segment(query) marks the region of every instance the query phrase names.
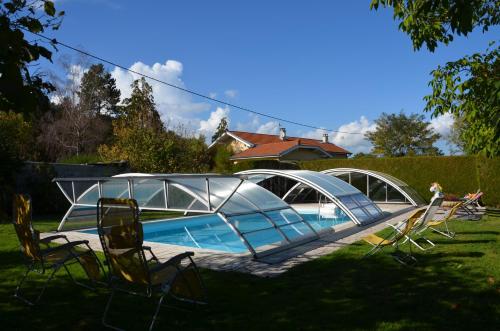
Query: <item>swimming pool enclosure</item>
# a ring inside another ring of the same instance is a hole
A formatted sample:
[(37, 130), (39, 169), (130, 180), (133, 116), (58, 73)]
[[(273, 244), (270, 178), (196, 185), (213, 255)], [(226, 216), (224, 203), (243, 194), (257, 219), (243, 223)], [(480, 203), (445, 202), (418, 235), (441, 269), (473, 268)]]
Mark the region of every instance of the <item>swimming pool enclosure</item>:
[(351, 168), (332, 168), (321, 172), (341, 179), (360, 190), (371, 200), (376, 202), (397, 203), (409, 203), (416, 207), (426, 204), (424, 199), (412, 188), (404, 182), (388, 174), (376, 171), (370, 170)]
[[(95, 227), (95, 212), (98, 199), (102, 197), (115, 198), (131, 198), (137, 200), (140, 211), (157, 211), (161, 219), (162, 213), (180, 212), (186, 215), (211, 215), (219, 219), (227, 226), (229, 231), (235, 234), (253, 256), (257, 258), (319, 238), (319, 232), (332, 228), (335, 219), (342, 221), (348, 220), (360, 226), (378, 220), (384, 216), (381, 210), (361, 192), (347, 183), (330, 175), (309, 171), (253, 170), (233, 175), (203, 174), (123, 174), (112, 177), (64, 178), (56, 178), (54, 181), (71, 205), (59, 224), (58, 231)], [(327, 206), (333, 208), (333, 214), (329, 216), (329, 222), (318, 223), (321, 219), (311, 219), (310, 215), (301, 215), (293, 206), (298, 203)], [(266, 184), (273, 183), (273, 179), (286, 179), (286, 192), (278, 196)], [(162, 218), (168, 218), (172, 216), (166, 215)]]
[(385, 216), (380, 208), (363, 194), (363, 193), (351, 185), (333, 176), (313, 171), (305, 170), (254, 169), (240, 172), (238, 174), (247, 176), (249, 180), (271, 191), (289, 204), (318, 204), (321, 211), (321, 207), (328, 207), (333, 208), (334, 212), (339, 216), (346, 216), (354, 223), (358, 225), (364, 225), (378, 220)]
[[(213, 214), (218, 216), (239, 238), (253, 256), (257, 258), (308, 241), (318, 238), (318, 234), (312, 226), (289, 205), (267, 190), (249, 181), (243, 176), (205, 175), (167, 175), (125, 174), (112, 177), (90, 178), (58, 178), (54, 180), (71, 205), (61, 221), (58, 230), (64, 230), (72, 220), (72, 214), (87, 210), (91, 213), (95, 209), (97, 201), (100, 197), (125, 198), (132, 198), (137, 200), (140, 210), (165, 211), (174, 211), (199, 214)], [(262, 243), (262, 237), (266, 238), (265, 246)], [(88, 223), (83, 223), (83, 227), (90, 227)]]

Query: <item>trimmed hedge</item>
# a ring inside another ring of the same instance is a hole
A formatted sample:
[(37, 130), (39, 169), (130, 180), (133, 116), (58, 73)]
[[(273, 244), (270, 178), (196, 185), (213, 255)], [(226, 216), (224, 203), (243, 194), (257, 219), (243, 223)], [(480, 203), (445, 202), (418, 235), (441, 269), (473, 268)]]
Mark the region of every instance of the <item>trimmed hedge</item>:
[(285, 162), (280, 162), (276, 160), (250, 160), (246, 161), (241, 161), (236, 164), (232, 165), (232, 172), (236, 172), (253, 169), (271, 169), (292, 170), (296, 170), (300, 169), (299, 166), (293, 163)]
[(421, 156), (419, 157), (379, 158), (341, 159), (315, 160), (299, 162), (300, 169), (305, 169), (319, 171), (327, 169), (344, 167), (366, 169), (384, 172), (402, 180), (411, 186), (424, 198), (429, 200), (432, 195), (429, 191), (430, 183), (437, 181), (442, 185), (445, 193), (461, 196), (469, 192), (475, 192), (479, 187), (484, 193), (482, 202), (489, 206), (500, 206), (500, 158), (488, 158), (473, 156), (435, 156), (427, 157)]

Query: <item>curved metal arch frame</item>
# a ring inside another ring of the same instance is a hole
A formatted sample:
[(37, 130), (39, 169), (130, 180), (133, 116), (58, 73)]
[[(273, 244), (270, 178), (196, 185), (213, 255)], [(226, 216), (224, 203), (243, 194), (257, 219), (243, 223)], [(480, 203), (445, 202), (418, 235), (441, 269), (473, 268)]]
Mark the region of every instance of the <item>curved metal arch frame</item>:
[[(314, 228), (295, 211), (292, 207), (287, 205), (281, 208), (271, 210), (291, 209), (299, 216), (300, 220), (308, 226), (312, 231), (313, 235), (304, 238), (300, 240), (291, 240), (286, 235), (274, 221), (266, 214), (269, 210), (261, 208), (241, 194), (242, 198), (255, 208), (255, 210), (247, 213), (259, 213), (272, 225), (285, 240), (288, 244), (258, 253), (241, 232), (229, 221), (226, 214), (221, 211), (222, 208), (238, 190), (245, 179), (241, 177), (230, 177), (239, 179), (238, 183), (233, 189), (231, 193), (217, 206), (210, 206), (210, 197), (209, 184), (207, 184), (207, 198), (206, 200), (201, 196), (182, 184), (175, 181), (175, 177), (167, 178), (157, 178), (137, 176), (138, 177), (121, 177), (91, 178), (57, 178), (53, 180), (71, 204), (71, 206), (59, 224), (58, 231), (61, 231), (68, 217), (76, 206), (95, 206), (91, 204), (83, 204), (75, 203), (78, 199), (97, 187), (99, 197), (102, 197), (102, 182), (114, 181), (127, 181), (127, 189), (123, 191), (120, 195), (128, 194), (130, 198), (134, 198), (134, 193), (133, 188), (134, 184), (134, 180), (151, 179), (155, 179), (163, 182), (162, 189), (157, 190), (148, 196), (149, 199), (163, 190), (168, 189), (169, 184), (192, 196), (195, 201), (201, 201), (207, 208), (207, 210), (184, 210), (168, 208), (168, 200), (165, 200), (165, 208), (145, 207), (139, 207), (140, 210), (172, 210), (197, 212), (209, 214), (216, 214), (237, 235), (240, 240), (247, 248), (254, 258), (262, 257), (276, 252), (308, 241), (317, 239), (318, 235)], [(74, 182), (95, 181), (96, 183), (87, 188), (83, 193), (76, 197), (74, 190)], [(72, 184), (72, 193), (73, 199), (69, 196), (65, 189), (64, 190), (60, 182), (69, 182)], [(208, 180), (209, 176), (204, 178)]]
[[(379, 172), (374, 172), (369, 170), (353, 168), (334, 168), (325, 170), (321, 171), (321, 173), (331, 175), (335, 172), (349, 172), (349, 173), (353, 172), (365, 174), (376, 178), (390, 185), (394, 188), (406, 198), (413, 206), (418, 207), (419, 205), (410, 195), (399, 187), (396, 183), (384, 176)], [(410, 186), (399, 179), (397, 179), (407, 186)]]
[[(332, 201), (336, 205), (345, 213), (349, 216), (352, 221), (357, 225), (361, 225), (361, 223), (355, 215), (335, 196), (320, 186), (308, 180), (298, 176), (283, 171), (271, 169), (257, 169), (255, 170), (247, 170), (236, 173), (238, 175), (260, 175), (258, 174), (266, 175), (270, 175), (279, 176), (291, 179), (308, 186), (316, 190)], [(285, 194), (285, 196), (288, 195), (290, 191)], [(294, 185), (293, 189), (298, 185)]]
[[(134, 198), (134, 194), (133, 190), (134, 180), (155, 179), (163, 182), (163, 190), (168, 188), (171, 185), (190, 195), (194, 201), (199, 201), (208, 208), (205, 210), (197, 210), (177, 208), (168, 208), (168, 199), (165, 199), (165, 208), (149, 207), (139, 207), (140, 210), (155, 210), (162, 211), (164, 210), (186, 212), (195, 212), (209, 214), (216, 214), (240, 186), (244, 179), (236, 176), (227, 176), (225, 177), (237, 178), (240, 182), (235, 187), (233, 191), (227, 199), (223, 201), (217, 206), (210, 206), (210, 191), (207, 189), (207, 199), (194, 192), (180, 183), (175, 181), (175, 176), (150, 176), (143, 175), (139, 176), (122, 176), (87, 178), (54, 178), (53, 180), (71, 205), (59, 224), (57, 231), (62, 231), (65, 223), (75, 207), (96, 207), (92, 204), (77, 203), (78, 199), (97, 187), (98, 197), (102, 197), (102, 186), (103, 182), (116, 181), (127, 181), (127, 189), (122, 192), (120, 196), (128, 192), (128, 198)], [(85, 182), (97, 182), (92, 185), (77, 197), (75, 193), (74, 186), (74, 182)], [(71, 182), (72, 193), (71, 191), (72, 198), (69, 196), (67, 191), (62, 187), (61, 182)], [(161, 189), (149, 196), (151, 197), (158, 193)], [(201, 177), (208, 178), (213, 177), (209, 175)], [(169, 192), (164, 192), (167, 198)], [(212, 176), (216, 178), (221, 176)]]

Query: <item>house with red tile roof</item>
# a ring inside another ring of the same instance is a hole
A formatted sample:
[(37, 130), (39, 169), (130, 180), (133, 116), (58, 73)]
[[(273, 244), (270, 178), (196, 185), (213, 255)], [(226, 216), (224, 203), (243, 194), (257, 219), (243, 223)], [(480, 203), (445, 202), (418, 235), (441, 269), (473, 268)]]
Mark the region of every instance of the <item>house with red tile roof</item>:
[(264, 159), (271, 159), (285, 161), (297, 161), (332, 158), (346, 158), (352, 153), (328, 141), (328, 134), (324, 134), (322, 140), (287, 136), (285, 128), (280, 128), (280, 134), (276, 135), (255, 133), (240, 131), (227, 131), (223, 134), (209, 146), (209, 149), (219, 146), (224, 145), (231, 151), (232, 155), (230, 159), (234, 161)]

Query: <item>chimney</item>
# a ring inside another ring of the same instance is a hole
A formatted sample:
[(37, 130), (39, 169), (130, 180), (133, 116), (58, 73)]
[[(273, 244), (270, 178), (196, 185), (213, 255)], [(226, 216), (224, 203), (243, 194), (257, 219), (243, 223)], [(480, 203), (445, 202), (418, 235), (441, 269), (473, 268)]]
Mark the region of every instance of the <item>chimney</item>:
[(282, 127), (280, 127), (280, 131), (279, 136), (281, 140), (286, 140), (286, 129)]
[(326, 143), (330, 142), (328, 140), (328, 133), (324, 133), (322, 137), (322, 143)]

